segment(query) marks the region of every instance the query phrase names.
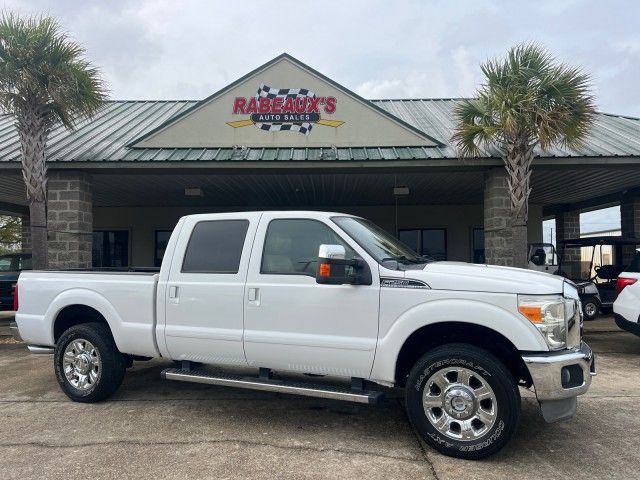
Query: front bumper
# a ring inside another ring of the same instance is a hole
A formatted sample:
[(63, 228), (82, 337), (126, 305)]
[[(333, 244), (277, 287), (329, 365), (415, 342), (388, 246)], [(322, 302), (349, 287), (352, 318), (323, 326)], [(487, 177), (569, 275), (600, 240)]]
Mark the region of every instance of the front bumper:
[(595, 366), (595, 357), (591, 349), (585, 342), (581, 342), (580, 347), (555, 352), (527, 353), (522, 356), (531, 376), (535, 388), (536, 396), (540, 404), (544, 418), (549, 422), (564, 420), (572, 417), (575, 413), (577, 403), (576, 397), (586, 392), (590, 386), (592, 377), (596, 375)]

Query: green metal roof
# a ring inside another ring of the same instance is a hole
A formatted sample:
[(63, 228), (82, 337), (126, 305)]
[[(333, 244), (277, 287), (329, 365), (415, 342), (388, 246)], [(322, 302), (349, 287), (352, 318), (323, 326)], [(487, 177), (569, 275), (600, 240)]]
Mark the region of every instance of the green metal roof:
[[(51, 131), (47, 153), (49, 162), (166, 162), (195, 161), (199, 162), (274, 161), (304, 162), (309, 161), (357, 161), (455, 159), (457, 155), (449, 140), (454, 126), (453, 107), (461, 99), (390, 99), (370, 101), (376, 106), (383, 109), (431, 137), (440, 141), (444, 146), (430, 147), (397, 147), (301, 148), (202, 148), (184, 149), (164, 148), (158, 149), (128, 148), (129, 143), (190, 108), (199, 102), (188, 100), (164, 101), (108, 101), (93, 119), (80, 121), (74, 131), (69, 131), (60, 126)], [(581, 158), (586, 157), (640, 157), (640, 119), (600, 113), (596, 118), (594, 126), (585, 146), (578, 150), (557, 147), (545, 152), (536, 152), (541, 157)], [(12, 116), (0, 116), (0, 163), (20, 162), (19, 143)], [(485, 151), (482, 157), (497, 158), (496, 152)]]

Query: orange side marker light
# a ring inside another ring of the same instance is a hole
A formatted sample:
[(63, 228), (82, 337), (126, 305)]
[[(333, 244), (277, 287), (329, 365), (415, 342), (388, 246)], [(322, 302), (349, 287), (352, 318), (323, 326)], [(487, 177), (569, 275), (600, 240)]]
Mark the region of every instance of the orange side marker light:
[(326, 263), (321, 263), (319, 268), (319, 272), (321, 277), (329, 277), (331, 268), (330, 264)]

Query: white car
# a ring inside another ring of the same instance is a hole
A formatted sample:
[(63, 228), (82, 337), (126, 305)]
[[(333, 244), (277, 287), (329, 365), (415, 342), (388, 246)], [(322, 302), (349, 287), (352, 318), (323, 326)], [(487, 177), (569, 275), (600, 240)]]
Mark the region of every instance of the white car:
[[(520, 414), (520, 387), (534, 388), (545, 421), (570, 419), (576, 412), (577, 396), (586, 392), (595, 373), (593, 352), (581, 339), (581, 308), (576, 286), (560, 277), (522, 269), (435, 261), (420, 257), (379, 227), (362, 218), (336, 213), (298, 211), (209, 214), (182, 217), (173, 231), (159, 272), (37, 271), (23, 273), (18, 280), (17, 326), (32, 352), (53, 353), (56, 377), (64, 393), (75, 402), (97, 402), (116, 392), (133, 361), (160, 357), (180, 362), (182, 367), (163, 370), (164, 379), (238, 387), (375, 404), (382, 395), (375, 385), (404, 388), (409, 419), (429, 444), (447, 455), (476, 459), (498, 452), (514, 433)], [(312, 382), (299, 374), (325, 375), (338, 382)], [(234, 372), (211, 371), (208, 366), (232, 368)]]
[(620, 328), (636, 335), (640, 336), (640, 250), (638, 250), (632, 262), (618, 277), (616, 284), (616, 293), (617, 297), (613, 305), (614, 316), (616, 323)]

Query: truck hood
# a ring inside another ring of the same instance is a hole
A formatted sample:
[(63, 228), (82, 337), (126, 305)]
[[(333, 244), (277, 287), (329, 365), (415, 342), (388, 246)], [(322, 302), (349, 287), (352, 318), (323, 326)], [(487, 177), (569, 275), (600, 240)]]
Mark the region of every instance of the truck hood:
[(411, 270), (405, 271), (405, 278), (413, 278), (426, 282), (431, 288), (436, 289), (493, 292), (498, 293), (533, 294), (563, 294), (563, 277), (519, 268), (472, 264), (461, 262), (440, 261), (427, 264), (423, 270)]

